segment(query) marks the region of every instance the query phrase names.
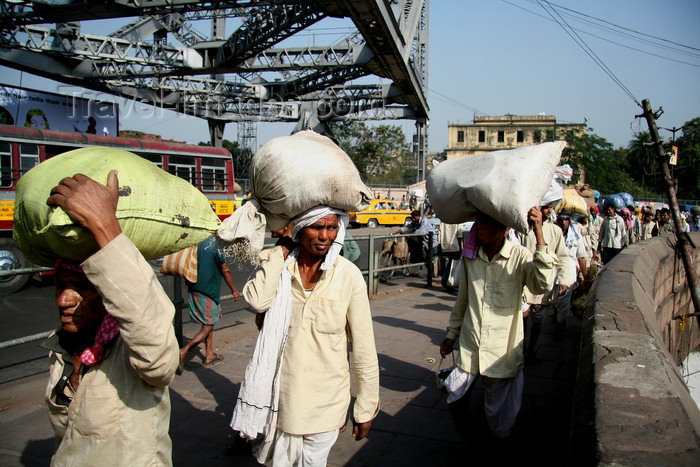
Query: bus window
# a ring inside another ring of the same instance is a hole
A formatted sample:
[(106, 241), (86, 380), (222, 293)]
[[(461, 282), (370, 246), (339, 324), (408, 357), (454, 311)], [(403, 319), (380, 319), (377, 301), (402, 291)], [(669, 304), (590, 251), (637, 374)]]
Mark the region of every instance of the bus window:
[(44, 146), (44, 153), (45, 159), (49, 159), (58, 155), (77, 149), (76, 147), (63, 145), (56, 145), (45, 143)]
[(20, 176), (24, 174), (28, 171), (35, 166), (39, 164), (39, 146), (32, 144), (20, 144)]
[(152, 162), (158, 167), (162, 169), (163, 168), (162, 155), (154, 154), (138, 154), (142, 157)]
[(13, 185), (12, 168), (12, 163), (11, 144), (6, 142), (0, 142), (0, 188), (8, 188)]
[(226, 177), (225, 160), (221, 159), (207, 158), (201, 157), (201, 189), (204, 191), (226, 191)]
[(188, 156), (182, 156), (170, 155), (168, 158), (168, 172), (181, 178), (191, 183), (196, 186), (195, 172), (196, 172), (195, 158)]

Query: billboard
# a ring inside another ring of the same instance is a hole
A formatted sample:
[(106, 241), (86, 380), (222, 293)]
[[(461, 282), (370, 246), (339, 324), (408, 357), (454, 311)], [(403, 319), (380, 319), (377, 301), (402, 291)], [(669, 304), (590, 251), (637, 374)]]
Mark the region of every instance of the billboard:
[(71, 95), (64, 95), (31, 90), (5, 85), (0, 85), (0, 123), (14, 125), (84, 133), (103, 134), (118, 136), (118, 105), (113, 102), (100, 102)]

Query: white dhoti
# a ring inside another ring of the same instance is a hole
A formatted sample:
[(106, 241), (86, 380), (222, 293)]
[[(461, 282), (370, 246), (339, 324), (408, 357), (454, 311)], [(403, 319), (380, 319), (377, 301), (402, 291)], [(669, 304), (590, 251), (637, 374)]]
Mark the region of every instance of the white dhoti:
[[(499, 438), (505, 438), (509, 436), (513, 427), (522, 404), (522, 398), (524, 387), (524, 376), (521, 368), (513, 378), (491, 378), (482, 376), (482, 381), (485, 387), (484, 402), (484, 407), (488, 424), (494, 435)], [(445, 381), (445, 386), (448, 392), (447, 404), (454, 403), (466, 394), (469, 388), (475, 381), (478, 375), (467, 372), (456, 366)]]
[(339, 430), (307, 435), (293, 435), (277, 430), (265, 463), (267, 466), (280, 467), (325, 467), (330, 450), (335, 443), (339, 434)]

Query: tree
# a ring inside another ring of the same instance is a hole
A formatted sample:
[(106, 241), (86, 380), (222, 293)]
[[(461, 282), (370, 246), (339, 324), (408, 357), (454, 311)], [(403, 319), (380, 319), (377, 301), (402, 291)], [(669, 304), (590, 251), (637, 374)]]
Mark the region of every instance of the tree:
[[(254, 154), (250, 148), (240, 146), (238, 142), (234, 142), (224, 139), (222, 142), (222, 147), (228, 150), (232, 155), (232, 159), (234, 170), (234, 175), (236, 179), (249, 179), (249, 170), (251, 161)], [(211, 143), (199, 142), (198, 146), (211, 146)]]
[(249, 170), (251, 161), (254, 155), (253, 151), (247, 147), (241, 147), (238, 142), (231, 142), (227, 140), (223, 140), (222, 145), (223, 147), (231, 152), (235, 177), (239, 179), (249, 179), (250, 177)]
[(402, 184), (405, 171), (410, 168), (409, 146), (403, 133), (399, 126), (386, 125), (368, 126), (365, 122), (357, 121), (341, 121), (332, 123), (332, 129), (342, 148), (349, 156), (357, 168), (363, 180), (368, 182), (379, 181), (386, 183)]
[(604, 194), (626, 192), (636, 196), (655, 194), (644, 189), (628, 174), (628, 151), (624, 149), (614, 149), (613, 145), (604, 138), (596, 135), (591, 132), (578, 135), (573, 132), (567, 132), (563, 137), (568, 143), (562, 154), (562, 163), (569, 163), (576, 172), (572, 183), (588, 183), (590, 187)]
[(651, 144), (651, 135), (647, 132), (642, 132), (638, 134), (637, 138), (631, 141), (628, 146), (629, 150), (627, 157), (628, 165), (627, 170), (632, 177), (644, 188), (656, 193), (661, 193), (665, 192), (663, 175), (657, 162), (655, 149)]
[(672, 166), (673, 174), (678, 183), (677, 193), (679, 198), (692, 199), (700, 199), (700, 116), (685, 123), (683, 127), (683, 134), (674, 144), (679, 148), (678, 163), (677, 167)]

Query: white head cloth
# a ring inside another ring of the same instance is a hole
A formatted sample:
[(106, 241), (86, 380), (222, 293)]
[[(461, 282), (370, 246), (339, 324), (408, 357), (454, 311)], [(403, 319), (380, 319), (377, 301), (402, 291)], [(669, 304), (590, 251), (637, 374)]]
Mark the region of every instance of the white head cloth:
[(291, 223), (292, 225), (291, 233), (294, 240), (298, 242), (298, 235), (302, 229), (311, 225), (330, 214), (334, 214), (338, 216), (338, 232), (335, 240), (331, 246), (321, 266), (321, 270), (332, 270), (335, 262), (343, 246), (345, 237), (345, 233), (349, 220), (349, 215), (344, 211), (327, 206), (320, 205), (306, 211), (293, 219)]

